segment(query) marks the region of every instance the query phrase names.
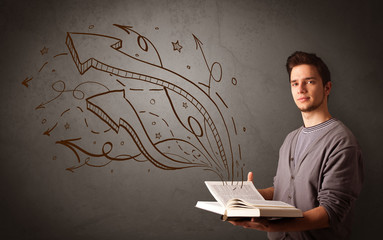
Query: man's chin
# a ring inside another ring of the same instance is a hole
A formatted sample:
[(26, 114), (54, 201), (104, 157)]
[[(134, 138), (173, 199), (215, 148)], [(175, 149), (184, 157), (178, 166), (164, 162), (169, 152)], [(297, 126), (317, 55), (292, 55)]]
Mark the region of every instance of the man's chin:
[(315, 110), (315, 106), (313, 106), (310, 104), (301, 104), (299, 105), (297, 104), (298, 109), (302, 112), (312, 112), (310, 111)]
[(307, 113), (315, 111), (317, 109), (318, 109), (319, 106), (308, 106), (306, 107), (300, 107), (299, 110), (304, 113)]

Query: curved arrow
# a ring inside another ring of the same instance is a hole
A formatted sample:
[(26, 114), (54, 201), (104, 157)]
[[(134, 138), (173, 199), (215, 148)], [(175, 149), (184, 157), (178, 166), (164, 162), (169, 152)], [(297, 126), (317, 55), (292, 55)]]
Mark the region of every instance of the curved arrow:
[(52, 128), (48, 128), (43, 134), (44, 135), (50, 136), (50, 133), (55, 129), (58, 124), (58, 122), (56, 122), (56, 123)]
[[(95, 95), (87, 99), (87, 108), (99, 117), (113, 129), (117, 134), (122, 126), (130, 135), (143, 155), (157, 167), (166, 170), (172, 170), (193, 167), (207, 167), (206, 165), (193, 163), (188, 161), (181, 161), (170, 158), (159, 151), (148, 135), (138, 114), (130, 102), (126, 99), (124, 90), (116, 90)], [(101, 106), (106, 102), (113, 102), (117, 109), (110, 109), (107, 113)], [(127, 120), (125, 120), (129, 118), (129, 124)], [(131, 126), (135, 126), (135, 129)]]

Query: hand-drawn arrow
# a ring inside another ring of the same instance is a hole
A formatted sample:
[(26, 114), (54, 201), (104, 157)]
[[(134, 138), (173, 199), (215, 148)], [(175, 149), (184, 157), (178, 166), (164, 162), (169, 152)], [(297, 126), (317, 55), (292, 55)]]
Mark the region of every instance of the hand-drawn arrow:
[(204, 53), (202, 47), (203, 43), (193, 34), (192, 34), (196, 44), (196, 50), (198, 50), (198, 47), (200, 49), (206, 65), (210, 73), (211, 70), (209, 66)]
[[(220, 64), (221, 63), (215, 62), (210, 67), (207, 61), (202, 47), (203, 43), (193, 34), (192, 34), (196, 44), (196, 50), (200, 49), (204, 60), (206, 65), (209, 72), (209, 76), (208, 85), (206, 85), (202, 83), (200, 83), (208, 88), (208, 94), (210, 97), (211, 82), (212, 77), (214, 80), (218, 82), (221, 80), (222, 76), (222, 68)], [(212, 74), (215, 65), (219, 65), (218, 66), (220, 69), (220, 75), (219, 79), (217, 79), (213, 76), (213, 72)]]
[[(219, 151), (219, 155), (227, 175), (227, 179), (233, 179), (234, 167), (233, 155), (230, 137), (227, 126), (222, 114), (217, 105), (202, 89), (193, 82), (173, 71), (135, 58), (119, 50), (122, 45), (122, 41), (116, 38), (104, 35), (84, 33), (68, 33), (66, 43), (75, 64), (80, 73), (83, 74), (91, 68), (118, 76), (124, 78), (143, 81), (164, 87), (171, 91), (173, 91), (185, 98), (198, 109), (208, 124), (214, 136)], [(230, 153), (229, 157), (230, 165), (228, 162), (228, 157), (226, 151)], [(184, 126), (189, 126), (186, 119)], [(187, 129), (192, 133), (192, 129)]]
[[(93, 167), (102, 167), (107, 165), (113, 161), (125, 161), (133, 159), (137, 161), (136, 158), (141, 154), (131, 155), (126, 155), (110, 156), (108, 151), (105, 152), (104, 150), (100, 151), (100, 153), (94, 153), (87, 151), (76, 143), (78, 141), (82, 139), (80, 138), (74, 138), (76, 139), (71, 139), (61, 140), (56, 142), (57, 144), (61, 144), (69, 148), (75, 155), (77, 159), (78, 164), (79, 163), (83, 162), (82, 164), (73, 166), (66, 169), (67, 170), (73, 172), (77, 169), (82, 167), (86, 165)], [(91, 161), (91, 157), (94, 158), (104, 157), (109, 160), (105, 163), (97, 165), (93, 164), (88, 163)], [(105, 142), (107, 143), (104, 143), (103, 147), (107, 145), (108, 145), (110, 150), (113, 148), (111, 143), (109, 142)], [(84, 154), (89, 157), (84, 160), (80, 157), (80, 153)]]
[[(157, 167), (166, 170), (171, 170), (195, 167), (206, 167), (206, 165), (202, 164), (193, 163), (189, 161), (179, 161), (165, 155), (160, 151), (157, 148), (150, 138), (137, 112), (129, 101), (126, 99), (124, 90), (116, 90), (95, 95), (87, 99), (87, 108), (99, 117), (113, 129), (117, 134), (120, 130), (120, 128), (124, 128), (130, 135), (138, 148), (145, 157)], [(116, 107), (111, 109), (110, 106), (105, 106), (105, 103), (109, 103), (113, 102)]]
[[(51, 102), (55, 100), (61, 96), (66, 90), (65, 89), (65, 82), (61, 80), (59, 80), (55, 82), (51, 85), (51, 87), (54, 91), (59, 93), (58, 95), (46, 102), (40, 104), (34, 109), (36, 110), (45, 108), (45, 104), (46, 105)], [(62, 87), (60, 88), (59, 88), (55, 85), (59, 85)]]
[(58, 121), (52, 128), (48, 128), (43, 134), (44, 135), (50, 136), (50, 133), (55, 129), (58, 124)]
[(22, 81), (22, 84), (28, 88), (29, 87), (28, 82), (29, 82), (34, 78), (32, 77), (28, 78), (28, 77)]

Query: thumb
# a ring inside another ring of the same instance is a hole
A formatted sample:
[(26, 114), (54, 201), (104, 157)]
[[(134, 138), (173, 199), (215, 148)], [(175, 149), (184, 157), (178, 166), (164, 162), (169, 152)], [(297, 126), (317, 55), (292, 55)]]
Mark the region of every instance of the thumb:
[(251, 181), (252, 183), (253, 179), (253, 173), (251, 172), (248, 173), (247, 181)]

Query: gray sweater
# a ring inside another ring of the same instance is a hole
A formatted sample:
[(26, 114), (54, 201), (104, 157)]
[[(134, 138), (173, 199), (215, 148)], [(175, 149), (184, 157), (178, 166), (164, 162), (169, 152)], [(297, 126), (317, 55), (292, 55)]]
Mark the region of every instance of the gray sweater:
[(280, 149), (278, 166), (276, 175), (274, 179), (274, 200), (280, 200), (291, 204), (304, 211), (320, 206), (324, 207), (328, 213), (330, 224), (330, 228), (300, 232), (276, 233), (268, 233), (269, 239), (347, 239), (350, 233), (351, 227), (352, 214), (355, 202), (362, 188), (363, 176), (363, 167), (361, 151), (357, 142), (351, 131), (343, 124), (339, 120), (322, 130), (320, 136), (315, 139), (300, 155), (300, 159), (294, 160), (295, 153), (298, 135), (302, 127), (290, 133), (286, 138)]

